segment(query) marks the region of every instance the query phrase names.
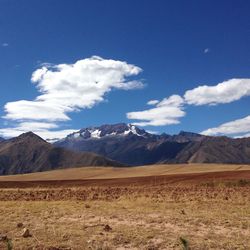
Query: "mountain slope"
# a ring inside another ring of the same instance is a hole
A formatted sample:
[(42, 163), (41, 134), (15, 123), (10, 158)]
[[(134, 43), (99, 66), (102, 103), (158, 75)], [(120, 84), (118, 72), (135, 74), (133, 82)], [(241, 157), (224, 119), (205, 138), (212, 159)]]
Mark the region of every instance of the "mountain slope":
[(49, 170), (53, 169), (73, 167), (88, 166), (114, 166), (119, 164), (113, 161), (100, 156), (93, 153), (77, 152), (73, 152), (62, 148), (58, 148), (53, 146), (45, 141), (41, 138), (34, 134), (30, 132), (21, 135), (21, 136), (5, 141), (0, 144), (0, 174), (14, 174), (35, 172)]
[(75, 133), (68, 135), (66, 138), (55, 143), (55, 145), (77, 151), (84, 151), (93, 152), (123, 163), (131, 165), (142, 165), (160, 163), (240, 163), (250, 163), (250, 138), (238, 139), (234, 139), (226, 137), (211, 137), (189, 132), (182, 131), (177, 135), (170, 136), (166, 134), (158, 135), (151, 134), (135, 126), (128, 124), (121, 123), (112, 125), (105, 125), (98, 127), (92, 127), (83, 129)]
[(176, 157), (175, 162), (204, 163), (231, 163), (250, 164), (250, 138), (233, 139), (226, 137), (205, 137), (202, 141), (198, 142), (193, 142), (188, 145), (181, 151), (179, 153)]

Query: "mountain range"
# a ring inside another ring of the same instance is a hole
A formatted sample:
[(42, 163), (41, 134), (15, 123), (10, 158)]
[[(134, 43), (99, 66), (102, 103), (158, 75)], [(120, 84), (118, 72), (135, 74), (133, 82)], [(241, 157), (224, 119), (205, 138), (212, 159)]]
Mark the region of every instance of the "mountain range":
[(91, 127), (82, 129), (69, 135), (65, 138), (54, 143), (54, 145), (76, 151), (93, 152), (124, 164), (133, 166), (138, 165), (143, 165), (161, 163), (221, 163), (250, 164), (250, 138), (242, 138), (236, 139), (225, 137), (216, 137), (206, 136), (194, 133), (181, 131), (178, 135), (170, 135), (166, 134), (158, 135), (152, 134), (131, 124), (120, 123), (112, 125), (103, 125), (99, 127)]
[(94, 153), (84, 152), (75, 152), (65, 149), (56, 147), (47, 142), (38, 136), (31, 132), (28, 132), (17, 137), (7, 140), (0, 142), (0, 175), (15, 174), (19, 174), (43, 171), (61, 168), (77, 167), (88, 166), (120, 166), (122, 165), (114, 161), (98, 155)]
[(161, 134), (161, 135), (152, 134), (131, 124), (120, 123), (112, 125), (103, 125), (99, 127), (91, 127), (82, 129), (69, 135), (65, 138), (57, 141), (53, 144), (47, 142), (32, 132), (25, 133), (17, 137), (9, 139), (0, 138), (0, 175), (29, 173), (49, 170), (63, 168), (90, 166), (114, 166), (118, 167), (166, 163), (221, 163), (250, 164), (250, 138), (246, 138), (234, 139), (226, 137), (216, 137), (206, 136), (194, 133), (182, 131), (176, 135)]

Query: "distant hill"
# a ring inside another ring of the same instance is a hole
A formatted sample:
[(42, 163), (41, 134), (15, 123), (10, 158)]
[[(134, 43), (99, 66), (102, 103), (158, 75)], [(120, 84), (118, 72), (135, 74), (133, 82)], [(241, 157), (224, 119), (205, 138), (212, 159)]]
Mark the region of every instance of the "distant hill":
[(0, 138), (0, 142), (4, 141), (5, 139), (1, 137)]
[(93, 153), (77, 152), (73, 152), (69, 150), (61, 148), (55, 147), (33, 133), (29, 132), (21, 135), (18, 137), (8, 140), (6, 140), (0, 143), (0, 175), (13, 174), (18, 174), (27, 173), (50, 170), (54, 169), (63, 168), (75, 167), (88, 166), (119, 166), (120, 164), (114, 161), (105, 158), (105, 157), (97, 155)]
[(140, 165), (160, 163), (225, 163), (246, 164), (250, 163), (250, 138), (236, 139), (225, 137), (211, 137), (189, 132), (182, 131), (177, 135), (166, 135), (168, 134), (156, 135), (149, 133), (142, 129), (130, 124), (119, 123), (112, 125), (103, 125), (99, 127), (91, 127), (82, 129), (79, 131), (69, 135), (64, 139), (55, 142), (56, 146), (70, 149), (76, 151), (81, 151), (94, 152), (114, 160), (130, 165)]

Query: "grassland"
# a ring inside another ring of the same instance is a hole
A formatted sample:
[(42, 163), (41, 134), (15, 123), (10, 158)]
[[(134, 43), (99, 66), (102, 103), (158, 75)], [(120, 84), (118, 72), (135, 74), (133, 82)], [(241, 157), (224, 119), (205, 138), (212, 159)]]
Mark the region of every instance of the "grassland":
[[(106, 169), (97, 169), (95, 173), (91, 173), (91, 169), (81, 170), (82, 174), (77, 176), (66, 174), (60, 171), (30, 175), (25, 175), (23, 181), (21, 176), (16, 177), (15, 181), (11, 181), (9, 176), (0, 180), (0, 249), (7, 249), (7, 243), (15, 249), (48, 249), (53, 250), (62, 249), (184, 249), (185, 242), (188, 249), (250, 249), (250, 166), (240, 166), (213, 165), (171, 166), (144, 167), (131, 170), (122, 170)], [(22, 237), (23, 228), (29, 228), (31, 236), (26, 238)], [(45, 174), (43, 180), (36, 181), (37, 176)], [(62, 176), (61, 181), (54, 181), (56, 176)], [(102, 171), (107, 179), (101, 179), (101, 173), (97, 171)], [(66, 181), (65, 176), (69, 176), (70, 181)]]

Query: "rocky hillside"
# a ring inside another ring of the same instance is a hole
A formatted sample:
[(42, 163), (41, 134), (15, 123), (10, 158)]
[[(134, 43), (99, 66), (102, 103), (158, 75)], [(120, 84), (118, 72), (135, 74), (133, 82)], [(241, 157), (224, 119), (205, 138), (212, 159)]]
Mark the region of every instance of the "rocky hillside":
[(202, 141), (189, 143), (185, 148), (178, 153), (175, 159), (175, 162), (180, 163), (184, 162), (195, 163), (225, 163), (246, 164), (250, 164), (250, 138), (246, 138), (234, 139), (226, 137), (205, 137)]
[(63, 168), (86, 166), (120, 166), (120, 164), (114, 161), (98, 155), (94, 153), (78, 152), (74, 152), (66, 149), (55, 147), (33, 133), (31, 132), (23, 134), (20, 136), (0, 143), (0, 175), (26, 173), (42, 171), (54, 169)]

